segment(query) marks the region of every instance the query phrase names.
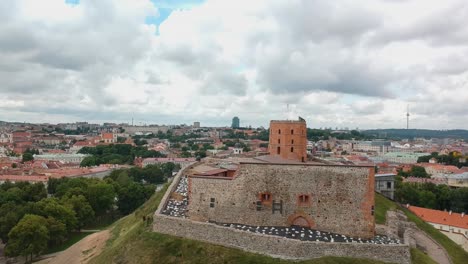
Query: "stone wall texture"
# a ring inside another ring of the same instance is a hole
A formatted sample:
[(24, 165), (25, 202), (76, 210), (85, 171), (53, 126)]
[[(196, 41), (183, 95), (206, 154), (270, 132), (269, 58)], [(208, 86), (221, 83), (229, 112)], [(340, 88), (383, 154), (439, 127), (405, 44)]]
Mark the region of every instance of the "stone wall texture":
[[(193, 220), (205, 222), (210, 221), (222, 223), (234, 223), (258, 226), (289, 226), (293, 224), (304, 225), (317, 230), (326, 231), (354, 237), (369, 238), (374, 237), (375, 229), (373, 212), (374, 200), (374, 167), (311, 165), (257, 164), (249, 163), (241, 164), (236, 176), (232, 179), (226, 179), (203, 177), (189, 177), (189, 217)], [(263, 201), (261, 211), (257, 210), (257, 203), (261, 198), (262, 192), (270, 195), (270, 201)], [(307, 203), (300, 203), (299, 198), (302, 194), (309, 197)], [(272, 209), (274, 203), (282, 203), (281, 211)]]
[(251, 252), (287, 259), (305, 260), (327, 256), (365, 258), (393, 263), (400, 263), (407, 264), (411, 263), (409, 245), (384, 245), (370, 244), (348, 243), (332, 243), (303, 241), (248, 232), (238, 230), (209, 223), (190, 221), (192, 220), (166, 216), (156, 213), (154, 219), (153, 230), (156, 232), (203, 241), (220, 245), (237, 248)]

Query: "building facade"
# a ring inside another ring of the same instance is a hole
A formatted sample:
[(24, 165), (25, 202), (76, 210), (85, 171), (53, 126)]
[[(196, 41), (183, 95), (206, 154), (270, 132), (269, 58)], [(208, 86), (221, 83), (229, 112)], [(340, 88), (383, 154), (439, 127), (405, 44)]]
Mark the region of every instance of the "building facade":
[(289, 120), (276, 121), (278, 120), (271, 120), (270, 126), (269, 152), (271, 156), (277, 156), (283, 159), (305, 162), (307, 159), (307, 129), (305, 120), (301, 119), (297, 121)]
[(238, 170), (233, 177), (214, 177), (193, 175), (188, 177), (189, 208), (188, 212), (190, 219), (203, 222), (208, 221), (223, 223), (234, 223), (258, 226), (287, 226), (296, 225), (346, 235), (364, 238), (374, 237), (374, 168), (363, 166), (342, 166), (291, 164), (241, 163)]
[(232, 123), (231, 127), (235, 129), (240, 128), (240, 120), (237, 116), (232, 119)]
[(396, 174), (391, 173), (387, 173), (385, 174), (376, 174), (375, 177), (375, 191), (379, 193), (392, 200), (394, 200), (395, 184), (395, 180)]

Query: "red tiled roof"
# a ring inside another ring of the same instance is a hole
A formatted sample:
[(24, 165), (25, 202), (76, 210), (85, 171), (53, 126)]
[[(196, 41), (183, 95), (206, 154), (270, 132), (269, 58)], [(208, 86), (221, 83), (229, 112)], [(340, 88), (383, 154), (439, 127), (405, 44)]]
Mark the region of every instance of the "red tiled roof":
[(27, 181), (42, 182), (46, 182), (48, 181), (48, 177), (46, 176), (30, 176), (12, 175), (0, 175), (0, 181), (6, 181), (6, 180), (18, 182), (21, 181)]
[(101, 137), (103, 138), (101, 139), (113, 139), (114, 137), (113, 138), (113, 133), (102, 133)]
[(468, 229), (468, 216), (464, 215), (462, 218), (462, 214), (456, 213), (451, 213), (444, 211), (430, 209), (413, 206), (409, 206), (409, 210), (425, 221), (431, 223), (447, 225), (457, 227)]

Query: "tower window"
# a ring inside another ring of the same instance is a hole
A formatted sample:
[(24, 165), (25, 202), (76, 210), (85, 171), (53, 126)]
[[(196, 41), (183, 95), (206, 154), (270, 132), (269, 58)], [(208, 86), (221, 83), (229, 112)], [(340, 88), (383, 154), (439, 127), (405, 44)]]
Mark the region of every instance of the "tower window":
[(292, 128), (291, 133), (292, 134), (294, 134), (294, 130)]
[(281, 129), (280, 130), (279, 128), (278, 133), (281, 134)]
[(302, 194), (298, 196), (298, 205), (301, 206), (310, 205), (310, 195)]
[(214, 208), (215, 206), (215, 198), (210, 198), (210, 208)]
[(280, 144), (280, 139), (278, 139), (278, 144)]
[(272, 197), (271, 193), (267, 192), (261, 192), (263, 193), (259, 193), (258, 196), (259, 201), (263, 204), (261, 205), (270, 205), (272, 201)]
[(292, 144), (294, 144), (294, 140), (292, 138), (291, 143)]
[(280, 152), (280, 147), (277, 147), (277, 153), (279, 156)]
[(294, 147), (291, 147), (291, 152), (294, 152)]

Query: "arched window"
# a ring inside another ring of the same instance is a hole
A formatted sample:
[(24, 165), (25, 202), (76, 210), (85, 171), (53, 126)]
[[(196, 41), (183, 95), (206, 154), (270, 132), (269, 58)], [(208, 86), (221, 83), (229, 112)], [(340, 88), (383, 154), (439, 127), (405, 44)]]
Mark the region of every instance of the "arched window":
[(291, 134), (294, 134), (294, 130), (292, 128), (291, 130)]
[(278, 133), (281, 134), (281, 129), (280, 130), (279, 128)]
[(294, 152), (294, 147), (291, 147), (291, 152)]

